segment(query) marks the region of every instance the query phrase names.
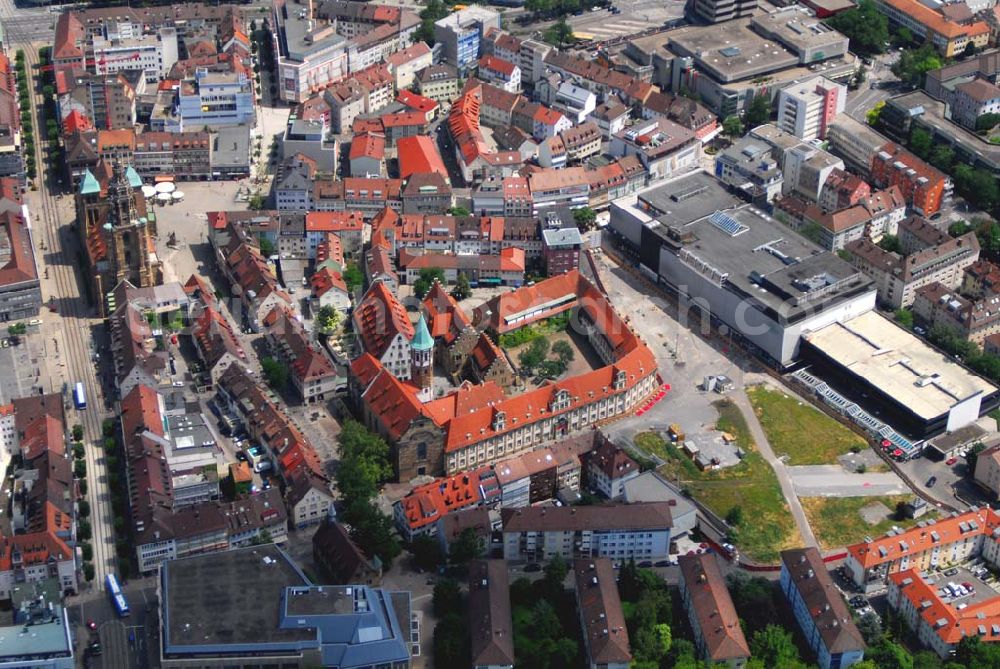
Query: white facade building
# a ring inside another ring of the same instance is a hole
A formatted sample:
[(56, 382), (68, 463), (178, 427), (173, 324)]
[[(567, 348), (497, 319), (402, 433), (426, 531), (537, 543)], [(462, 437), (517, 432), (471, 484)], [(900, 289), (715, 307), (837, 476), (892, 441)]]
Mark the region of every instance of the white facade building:
[(592, 91), (569, 82), (563, 82), (557, 92), (552, 106), (561, 111), (576, 124), (582, 123), (590, 113), (594, 111), (597, 105), (597, 97)]
[(196, 72), (193, 80), (186, 80), (181, 83), (178, 98), (179, 111), (183, 124), (199, 129), (203, 126), (236, 125), (252, 123), (254, 116), (254, 99), (252, 85), (246, 74), (239, 72), (210, 72), (206, 69), (200, 67)]
[(782, 130), (804, 140), (821, 139), (825, 138), (827, 129), (836, 116), (844, 111), (847, 94), (846, 86), (821, 76), (817, 76), (800, 83), (794, 84), (779, 91), (777, 104), (778, 110), (777, 126)]
[(178, 41), (176, 29), (169, 27), (161, 27), (153, 34), (132, 36), (132, 32), (114, 32), (109, 24), (105, 29), (104, 35), (94, 36), (92, 43), (95, 74), (113, 73), (125, 70), (143, 69), (147, 83), (156, 83), (165, 78), (178, 59)]

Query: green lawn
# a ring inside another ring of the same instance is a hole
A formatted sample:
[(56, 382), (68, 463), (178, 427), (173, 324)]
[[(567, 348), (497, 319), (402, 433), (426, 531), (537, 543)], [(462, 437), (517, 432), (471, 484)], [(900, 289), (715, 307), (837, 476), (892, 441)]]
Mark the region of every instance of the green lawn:
[(838, 456), (850, 451), (854, 448), (863, 449), (867, 447), (866, 441), (860, 436), (814, 407), (780, 391), (760, 386), (746, 391), (751, 402), (776, 456), (787, 455), (787, 465), (806, 465), (835, 464)]
[(734, 507), (741, 507), (743, 520), (734, 533), (740, 551), (753, 559), (765, 562), (776, 561), (781, 550), (802, 544), (801, 539), (774, 472), (755, 448), (744, 418), (738, 407), (726, 400), (714, 403), (720, 414), (717, 429), (733, 434), (747, 455), (738, 466), (713, 471), (700, 471), (690, 459), (655, 433), (644, 433), (636, 436), (635, 444), (648, 452), (654, 453), (667, 462), (658, 471), (664, 476), (679, 483), (695, 498), (723, 517)]
[[(894, 513), (898, 502), (912, 499), (912, 496), (898, 496), (848, 497), (800, 497), (800, 502), (806, 514), (812, 529), (823, 549), (838, 548), (862, 541), (866, 536), (877, 537), (883, 535), (894, 526), (907, 527), (914, 525), (917, 521), (912, 519), (897, 520)], [(869, 524), (860, 514), (861, 508), (876, 502), (880, 502), (893, 512), (889, 517), (874, 525)], [(929, 511), (921, 519), (936, 517), (936, 511)]]

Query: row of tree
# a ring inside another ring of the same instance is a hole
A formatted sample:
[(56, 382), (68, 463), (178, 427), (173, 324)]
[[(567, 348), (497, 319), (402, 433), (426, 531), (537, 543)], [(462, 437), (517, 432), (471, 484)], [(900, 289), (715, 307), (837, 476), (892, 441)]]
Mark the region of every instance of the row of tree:
[(911, 132), (908, 145), (913, 153), (951, 176), (956, 190), (961, 196), (976, 207), (992, 214), (1000, 208), (1000, 187), (995, 176), (987, 169), (971, 166), (958, 160), (952, 148), (942, 144), (935, 144), (932, 135), (922, 128), (914, 128)]
[(19, 49), (15, 56), (15, 71), (16, 75), (21, 119), (21, 131), (26, 172), (28, 178), (34, 179), (36, 175), (36, 164), (34, 138), (34, 127), (30, 104), (30, 84), (32, 80), (27, 71), (25, 52)]

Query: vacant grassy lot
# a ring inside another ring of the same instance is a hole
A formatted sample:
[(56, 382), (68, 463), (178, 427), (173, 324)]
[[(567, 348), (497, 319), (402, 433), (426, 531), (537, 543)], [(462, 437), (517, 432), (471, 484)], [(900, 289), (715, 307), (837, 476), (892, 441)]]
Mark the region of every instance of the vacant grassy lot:
[(746, 391), (776, 456), (787, 455), (787, 465), (800, 465), (836, 464), (838, 456), (848, 452), (853, 448), (863, 449), (868, 446), (863, 438), (812, 406), (782, 392), (761, 386)]
[(657, 433), (642, 433), (635, 438), (635, 445), (667, 461), (658, 471), (664, 476), (679, 483), (693, 496), (723, 518), (735, 507), (739, 508), (742, 519), (733, 533), (741, 552), (758, 561), (775, 562), (780, 551), (801, 544), (801, 538), (783, 496), (774, 472), (756, 449), (750, 436), (744, 417), (736, 406), (727, 400), (714, 403), (721, 416), (716, 428), (733, 434), (747, 455), (738, 466), (714, 471), (701, 471), (675, 445), (665, 442)]
[[(892, 526), (907, 527), (914, 525), (916, 521), (911, 519), (897, 520), (895, 515), (896, 505), (912, 498), (903, 496), (842, 497), (804, 497), (799, 500), (806, 514), (812, 529), (823, 549), (830, 549), (844, 546), (863, 541), (865, 536), (877, 537), (886, 533)], [(868, 505), (881, 502), (892, 512), (888, 517), (873, 525), (868, 523), (861, 515), (861, 510)], [(936, 516), (936, 512), (930, 511), (920, 519), (930, 518)]]

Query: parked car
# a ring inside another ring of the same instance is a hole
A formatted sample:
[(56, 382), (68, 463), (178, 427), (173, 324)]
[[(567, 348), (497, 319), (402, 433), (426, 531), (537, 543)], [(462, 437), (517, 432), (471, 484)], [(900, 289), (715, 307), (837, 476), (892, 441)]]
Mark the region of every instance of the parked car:
[(955, 568), (950, 568), (943, 573), (947, 576), (952, 576), (957, 574), (959, 569)]
[(957, 457), (952, 457), (947, 460), (946, 461), (946, 465), (950, 466), (954, 465), (957, 461)]
[(524, 567), (524, 572), (538, 572), (542, 570), (541, 564), (534, 563), (530, 563)]
[(937, 477), (936, 476), (931, 476), (927, 481), (925, 486), (929, 488), (934, 486), (937, 481)]

